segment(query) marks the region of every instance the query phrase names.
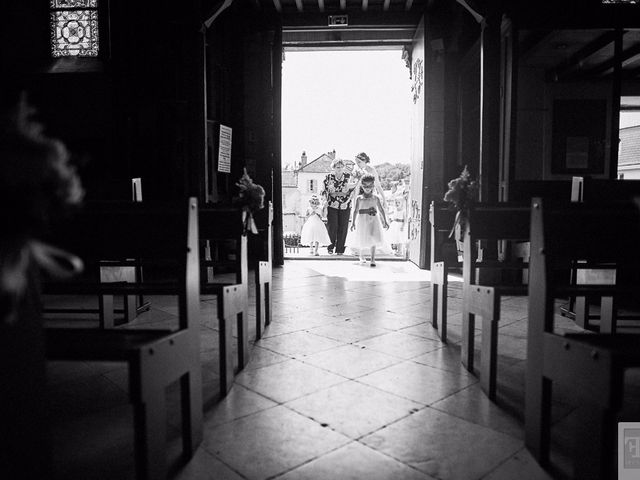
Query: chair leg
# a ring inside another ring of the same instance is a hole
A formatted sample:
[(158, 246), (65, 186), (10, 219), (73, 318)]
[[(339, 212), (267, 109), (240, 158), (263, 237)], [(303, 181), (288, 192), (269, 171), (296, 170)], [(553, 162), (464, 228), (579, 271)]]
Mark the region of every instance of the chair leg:
[(500, 313), (500, 302), (494, 297), (488, 301), (493, 304), (493, 312), (489, 312), (482, 317), (482, 341), (481, 386), (482, 390), (486, 393), (490, 400), (494, 401), (496, 397), (497, 373), (497, 354), (498, 332)]
[(203, 409), (202, 396), (202, 381), (201, 372), (199, 365), (180, 378), (181, 396), (182, 429), (183, 441), (183, 459), (186, 461), (190, 460), (198, 446), (201, 442), (203, 437), (202, 424)]
[(233, 383), (234, 373), (234, 358), (232, 350), (232, 342), (233, 338), (231, 330), (231, 319), (238, 316), (238, 312), (241, 311), (243, 305), (242, 292), (243, 290), (242, 285), (232, 285), (234, 286), (224, 287), (222, 295), (218, 296), (219, 347), (220, 373), (220, 392), (221, 396), (225, 396), (229, 391)]
[(114, 317), (114, 299), (113, 295), (100, 295), (99, 298), (99, 322), (100, 328), (105, 329), (110, 329), (114, 328), (115, 324)]
[(580, 414), (579, 430), (574, 437), (575, 441), (573, 454), (575, 478), (587, 480), (595, 480), (615, 477), (614, 457), (617, 447), (617, 427), (614, 411), (596, 406), (582, 406)]
[(528, 378), (525, 402), (525, 444), (527, 448), (542, 467), (546, 468), (549, 464), (550, 435), (551, 425), (551, 412), (552, 382), (547, 378), (541, 376), (534, 379)]
[(445, 283), (440, 286), (438, 294), (438, 303), (439, 309), (438, 314), (438, 331), (440, 339), (443, 343), (447, 343), (447, 319), (448, 297), (448, 291), (447, 284)]
[(462, 364), (468, 371), (473, 372), (474, 366), (474, 356), (475, 314), (469, 312), (468, 308), (464, 306), (462, 317), (462, 336), (461, 359)]
[(438, 317), (439, 298), (438, 297), (439, 285), (433, 281), (431, 282), (432, 302), (432, 313), (431, 317), (432, 321), (431, 323), (433, 328), (437, 329), (439, 324)]
[(580, 327), (584, 329), (588, 329), (589, 323), (589, 303), (587, 297), (575, 297), (575, 323)]
[(143, 398), (134, 402), (133, 407), (134, 412), (135, 436), (136, 478), (140, 480), (146, 480), (165, 479), (167, 475), (166, 456), (166, 421), (165, 392), (163, 387), (146, 391)]
[(248, 319), (247, 310), (246, 308), (239, 312), (236, 316), (238, 346), (238, 369), (241, 370), (247, 365), (250, 359), (250, 352), (248, 334)]
[(601, 301), (600, 316), (600, 333), (604, 333), (615, 334), (617, 329), (616, 321), (615, 319), (617, 315), (615, 311), (616, 307), (614, 297), (602, 297)]

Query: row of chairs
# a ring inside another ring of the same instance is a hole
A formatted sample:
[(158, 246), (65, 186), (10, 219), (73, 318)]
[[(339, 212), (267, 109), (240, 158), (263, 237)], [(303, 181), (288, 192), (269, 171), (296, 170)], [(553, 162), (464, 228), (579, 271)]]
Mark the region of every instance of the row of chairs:
[[(190, 459), (202, 438), (203, 401), (200, 356), (200, 294), (216, 295), (218, 303), (221, 395), (226, 394), (232, 386), (235, 367), (242, 369), (249, 360), (248, 319), (248, 278), (246, 220), (247, 213), (238, 208), (198, 207), (196, 199), (191, 198), (184, 206), (161, 205), (145, 203), (87, 205), (86, 209), (53, 233), (51, 241), (81, 257), (92, 276), (64, 282), (44, 282), (43, 292), (56, 295), (88, 295), (103, 298), (161, 295), (178, 298), (178, 328), (119, 328), (103, 329), (55, 327), (46, 328), (46, 351), (48, 360), (125, 361), (129, 369), (129, 396), (134, 409), (136, 474), (138, 479), (165, 478), (167, 473), (165, 387), (179, 381), (181, 393), (183, 459)], [(228, 282), (210, 281), (202, 273), (218, 264), (200, 257), (203, 241), (229, 240), (237, 242), (234, 279)], [(271, 257), (267, 256), (256, 265), (256, 297), (259, 303), (256, 309), (256, 336), (260, 336), (270, 320)], [(135, 267), (145, 272), (144, 278), (133, 282), (100, 282), (99, 270), (105, 265), (112, 267)], [(262, 227), (266, 253), (271, 251), (270, 210)], [(233, 358), (231, 325), (235, 321), (238, 334), (237, 359)]]
[[(569, 341), (553, 335), (553, 302), (557, 297), (577, 298), (577, 320), (590, 318), (586, 299), (606, 299), (601, 304), (603, 332), (614, 332), (618, 315), (616, 301), (638, 287), (637, 272), (640, 265), (635, 260), (636, 252), (628, 251), (639, 238), (636, 234), (640, 227), (636, 207), (627, 201), (624, 208), (619, 206), (609, 209), (566, 204), (559, 207), (545, 198), (546, 211), (559, 218), (579, 217), (578, 211), (590, 209), (581, 222), (567, 221), (568, 228), (549, 227), (548, 221), (539, 215), (544, 201), (537, 198), (532, 207), (517, 203), (505, 203), (494, 205), (480, 205), (470, 213), (469, 226), (464, 238), (463, 291), (462, 363), (472, 372), (474, 367), (474, 324), (476, 315), (482, 316), (482, 361), (480, 375), (482, 388), (493, 401), (496, 396), (497, 374), (497, 335), (500, 316), (500, 301), (503, 296), (529, 296), (529, 335), (527, 369), (527, 445), (544, 465), (548, 459), (548, 441), (551, 380), (586, 385), (597, 389), (600, 394), (586, 401), (604, 406), (609, 414), (617, 408), (622, 394), (621, 365), (633, 367), (635, 360), (628, 355), (631, 348), (640, 345), (634, 336), (603, 337), (591, 335)], [(460, 265), (450, 261), (433, 262), (432, 276), (434, 309), (432, 319), (442, 338), (446, 342), (446, 281), (449, 268)], [(592, 460), (578, 478), (606, 478), (604, 471), (611, 467), (611, 448), (602, 449), (604, 444), (598, 443), (598, 450), (588, 457)], [(565, 353), (575, 344), (583, 347), (573, 347), (572, 352), (589, 350), (589, 359), (596, 362), (596, 366), (578, 362)], [(553, 248), (555, 270), (537, 268), (555, 241), (564, 249)], [(616, 194), (618, 199), (628, 199), (638, 187), (638, 182), (625, 183), (625, 187)], [(582, 192), (596, 189), (598, 184), (579, 179), (572, 182), (581, 186)], [(430, 216), (436, 220), (445, 216), (434, 203)], [(588, 286), (575, 281), (585, 272), (591, 272)], [(501, 261), (495, 260), (496, 255), (484, 255), (491, 246), (500, 250)], [(610, 430), (597, 437), (613, 442)], [(596, 382), (587, 371), (589, 367), (599, 374)], [(528, 279), (524, 284), (514, 284), (515, 277)], [(583, 248), (565, 247), (577, 242)], [(613, 270), (617, 281), (612, 286), (611, 275)], [(545, 363), (552, 366), (544, 368), (544, 382), (541, 367)], [(604, 223), (597, 215), (609, 216)], [(612, 192), (612, 181), (604, 187)], [(633, 241), (619, 239), (628, 234)], [(611, 428), (612, 422), (598, 424)], [(615, 358), (616, 367), (608, 361)], [(546, 305), (546, 310), (540, 310), (540, 305)], [(575, 385), (576, 392), (580, 391), (580, 385)], [(555, 351), (558, 344), (564, 349)], [(432, 230), (438, 226), (432, 222)], [(596, 337), (603, 339), (600, 345)]]

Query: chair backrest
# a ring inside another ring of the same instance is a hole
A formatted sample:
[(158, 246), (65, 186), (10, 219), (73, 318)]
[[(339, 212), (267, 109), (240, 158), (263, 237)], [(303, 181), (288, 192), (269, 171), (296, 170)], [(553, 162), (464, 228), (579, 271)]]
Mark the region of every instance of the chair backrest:
[(429, 216), (431, 241), (430, 244), (430, 253), (431, 263), (445, 260), (444, 247), (445, 243), (453, 242), (453, 239), (449, 240), (449, 235), (454, 225), (456, 215), (456, 211), (452, 208), (450, 203), (442, 201), (432, 201), (430, 205)]
[(529, 288), (530, 308), (544, 309), (544, 315), (529, 315), (540, 323), (530, 326), (530, 332), (552, 331), (554, 302), (556, 297), (579, 295), (576, 290), (585, 287), (572, 282), (570, 276), (566, 274), (569, 268), (591, 269), (596, 268), (615, 270), (615, 286), (612, 287), (610, 277), (596, 275), (587, 287), (596, 290), (600, 288), (616, 288), (621, 292), (630, 285), (638, 285), (638, 274), (640, 267), (640, 212), (637, 202), (619, 202), (608, 204), (573, 203), (560, 205), (534, 198), (532, 202), (531, 225), (531, 255), (529, 267)]
[[(463, 257), (463, 279), (465, 286), (476, 282), (477, 250), (477, 241), (495, 242), (495, 248), (498, 248), (498, 241), (511, 240), (529, 241), (530, 213), (530, 207), (522, 204), (504, 203), (478, 204), (469, 212), (468, 223), (464, 236)], [(506, 267), (508, 263), (503, 263), (501, 267)], [(493, 265), (497, 268), (501, 265)]]
[(226, 207), (207, 205), (199, 209), (198, 216), (200, 229), (199, 232), (199, 237), (201, 241), (218, 241), (237, 240), (234, 272), (235, 270), (237, 283), (245, 284), (248, 280), (247, 232), (246, 231), (248, 213), (245, 213), (241, 207)]
[[(162, 203), (114, 202), (89, 203), (79, 212), (67, 221), (53, 226), (49, 240), (53, 244), (76, 254), (89, 266), (109, 265), (114, 266), (169, 266), (163, 272), (161, 283), (175, 286), (175, 293), (179, 298), (180, 328), (189, 328), (189, 322), (199, 317), (199, 266), (197, 200), (189, 197), (182, 205)], [(155, 283), (145, 275), (144, 283)]]
[(571, 200), (575, 202), (597, 203), (608, 202), (628, 201), (640, 195), (640, 180), (625, 180), (595, 179), (577, 176), (573, 178)]
[(572, 189), (572, 182), (569, 180), (518, 180), (509, 183), (509, 202), (522, 202), (529, 205), (533, 197), (552, 198), (564, 200), (569, 200)]

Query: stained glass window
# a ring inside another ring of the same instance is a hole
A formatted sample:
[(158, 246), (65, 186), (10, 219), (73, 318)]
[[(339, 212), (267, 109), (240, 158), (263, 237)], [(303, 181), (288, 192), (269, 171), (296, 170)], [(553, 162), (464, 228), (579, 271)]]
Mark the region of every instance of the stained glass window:
[(97, 0), (50, 0), (50, 20), (52, 57), (74, 56), (85, 57), (97, 57), (99, 50), (99, 38)]
[(602, 4), (625, 4), (636, 5), (640, 5), (640, 0), (601, 0)]

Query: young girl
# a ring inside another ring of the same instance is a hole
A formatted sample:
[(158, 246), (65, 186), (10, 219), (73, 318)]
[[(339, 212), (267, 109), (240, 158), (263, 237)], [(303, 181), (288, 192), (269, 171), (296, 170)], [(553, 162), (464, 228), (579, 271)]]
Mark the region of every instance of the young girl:
[(385, 245), (384, 234), (382, 228), (388, 229), (389, 227), (383, 207), (379, 198), (373, 194), (375, 178), (371, 175), (364, 175), (361, 180), (361, 186), (364, 192), (357, 197), (353, 213), (351, 229), (356, 231), (353, 237), (353, 246), (359, 249), (360, 262), (365, 264), (364, 250), (370, 247), (371, 257), (370, 267), (376, 267), (375, 257), (376, 247)]
[(321, 208), (319, 199), (315, 194), (310, 198), (308, 207), (305, 214), (307, 218), (302, 228), (300, 243), (303, 245), (310, 245), (310, 255), (319, 256), (318, 249), (320, 245), (325, 246), (331, 243), (326, 227), (321, 217), (322, 208)]
[(404, 256), (404, 248), (407, 243), (408, 235), (405, 227), (406, 223), (406, 203), (404, 197), (400, 194), (395, 196), (394, 203), (394, 211), (390, 214), (391, 220), (390, 228), (387, 233), (387, 241), (396, 251), (396, 255), (400, 256)]

